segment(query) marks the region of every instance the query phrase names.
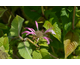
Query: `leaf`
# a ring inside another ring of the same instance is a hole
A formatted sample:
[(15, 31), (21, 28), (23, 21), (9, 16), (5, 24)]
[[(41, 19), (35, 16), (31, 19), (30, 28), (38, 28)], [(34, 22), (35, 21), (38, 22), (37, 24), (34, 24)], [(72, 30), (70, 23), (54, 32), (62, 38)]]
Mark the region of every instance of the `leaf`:
[(79, 41), (79, 35), (75, 34), (77, 33), (68, 32), (65, 37), (64, 41), (64, 45), (65, 57), (66, 58), (77, 48)]
[(4, 36), (0, 38), (0, 46), (4, 45), (3, 46), (6, 51), (10, 50), (9, 49), (9, 42), (8, 38), (6, 34), (4, 34)]
[(30, 7), (26, 6), (24, 8), (24, 13), (26, 14), (27, 18), (29, 18), (33, 20), (34, 21), (38, 19), (41, 15), (40, 16), (41, 12), (41, 7), (39, 6), (35, 7), (37, 6), (28, 6)]
[(7, 25), (6, 27), (3, 23), (0, 23), (0, 29), (7, 29)]
[(43, 59), (48, 59), (52, 58), (49, 54), (48, 50), (44, 48), (43, 48), (41, 49), (40, 50), (41, 54)]
[(9, 41), (7, 36), (5, 37), (4, 38), (3, 45), (5, 49), (5, 50), (9, 50)]
[(0, 8), (0, 17), (2, 17), (2, 16), (7, 9)]
[(4, 38), (2, 36), (0, 39), (0, 48), (3, 44)]
[(32, 54), (34, 59), (41, 59), (42, 57), (42, 56), (39, 50), (35, 50), (35, 52), (34, 50)]
[(48, 30), (50, 28), (54, 29), (52, 30), (57, 34), (53, 35), (55, 34), (52, 35), (60, 41), (61, 41), (61, 32), (60, 28), (59, 28), (57, 23), (56, 22), (52, 25), (49, 21), (45, 21), (44, 25), (42, 26)]
[(62, 8), (61, 13), (61, 18), (63, 31), (63, 37), (67, 34), (68, 30), (69, 32), (71, 28), (71, 22), (73, 22), (69, 19), (70, 17), (69, 16), (69, 12), (68, 14), (65, 8)]
[(24, 20), (23, 18), (17, 15), (12, 22), (10, 32), (11, 36), (19, 36), (22, 25), (22, 24)]
[(32, 59), (31, 55), (32, 51), (32, 50), (29, 43), (26, 41), (24, 42), (19, 43), (18, 48), (19, 53), (23, 58), (28, 59)]

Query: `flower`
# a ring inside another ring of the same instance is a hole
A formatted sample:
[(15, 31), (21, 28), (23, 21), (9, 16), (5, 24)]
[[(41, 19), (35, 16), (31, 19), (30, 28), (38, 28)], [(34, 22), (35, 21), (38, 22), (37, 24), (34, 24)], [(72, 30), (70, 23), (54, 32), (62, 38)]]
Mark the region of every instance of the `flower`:
[(49, 42), (50, 38), (47, 37), (46, 33), (51, 32), (53, 34), (57, 34), (51, 29), (53, 28), (51, 28), (47, 30), (43, 33), (42, 31), (39, 31), (38, 24), (36, 20), (35, 22), (37, 30), (36, 32), (33, 28), (26, 27), (24, 28), (30, 30), (28, 31), (21, 32), (23, 33), (21, 34), (26, 33), (27, 33), (26, 36), (30, 34), (35, 35), (37, 37), (37, 41), (40, 39), (38, 38), (42, 38), (41, 37), (45, 39), (46, 41), (47, 39), (47, 44), (50, 44), (50, 40)]

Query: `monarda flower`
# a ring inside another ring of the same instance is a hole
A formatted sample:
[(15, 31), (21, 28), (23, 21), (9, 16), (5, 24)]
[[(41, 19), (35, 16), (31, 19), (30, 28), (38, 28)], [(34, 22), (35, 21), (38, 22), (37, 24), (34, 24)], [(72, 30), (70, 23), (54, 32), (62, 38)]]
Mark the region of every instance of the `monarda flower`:
[(50, 44), (50, 38), (48, 38), (46, 33), (50, 33), (49, 32), (53, 34), (57, 34), (51, 29), (53, 28), (51, 28), (47, 30), (43, 33), (43, 32), (39, 30), (37, 21), (35, 21), (36, 26), (37, 30), (36, 32), (33, 28), (26, 27), (24, 28), (30, 30), (28, 31), (21, 32), (23, 33), (21, 34), (26, 33), (27, 33), (26, 36), (31, 34), (37, 37), (37, 42), (40, 38), (44, 38), (47, 42), (47, 44)]

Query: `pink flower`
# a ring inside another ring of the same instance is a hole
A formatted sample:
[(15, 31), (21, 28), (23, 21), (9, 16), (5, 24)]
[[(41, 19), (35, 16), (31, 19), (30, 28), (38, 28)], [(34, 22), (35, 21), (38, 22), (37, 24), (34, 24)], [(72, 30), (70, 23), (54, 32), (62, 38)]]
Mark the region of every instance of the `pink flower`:
[(33, 28), (26, 27), (26, 29), (30, 30), (28, 31), (21, 32), (23, 33), (21, 34), (26, 33), (27, 33), (26, 36), (30, 34), (35, 35), (37, 38), (37, 42), (41, 36), (42, 37), (46, 40), (47, 40), (47, 44), (50, 44), (50, 41), (49, 40), (51, 39), (44, 35), (47, 33), (51, 32), (53, 34), (57, 34), (51, 29), (53, 28), (51, 28), (47, 30), (43, 33), (42, 31), (39, 31), (38, 24), (36, 20), (35, 22), (37, 30), (36, 32)]

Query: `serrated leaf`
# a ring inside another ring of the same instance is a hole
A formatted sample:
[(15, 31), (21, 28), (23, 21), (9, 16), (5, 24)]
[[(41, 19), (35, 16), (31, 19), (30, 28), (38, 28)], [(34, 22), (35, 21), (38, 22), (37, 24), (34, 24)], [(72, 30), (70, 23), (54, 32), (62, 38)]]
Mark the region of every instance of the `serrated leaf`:
[(23, 58), (28, 59), (32, 59), (31, 55), (32, 51), (32, 50), (29, 43), (26, 41), (24, 42), (19, 43), (18, 47), (19, 53)]
[(43, 59), (48, 59), (52, 58), (49, 54), (48, 50), (44, 48), (43, 48), (41, 49), (40, 50), (41, 54)]
[(32, 56), (33, 54), (33, 59), (41, 59), (42, 57), (42, 56), (39, 50), (35, 50), (34, 52), (33, 50)]
[(2, 16), (7, 9), (0, 8), (0, 17), (2, 17)]
[(11, 36), (19, 36), (22, 25), (22, 24), (24, 20), (23, 18), (17, 15), (12, 22), (10, 32)]
[(48, 30), (50, 28), (54, 29), (53, 30), (56, 34), (54, 35), (52, 35), (60, 41), (61, 41), (61, 32), (60, 28), (59, 28), (57, 23), (56, 22), (52, 25), (49, 21), (45, 21), (44, 25), (42, 26)]
[(65, 57), (66, 58), (77, 48), (79, 41), (79, 36), (77, 34), (70, 32), (68, 32), (65, 37), (64, 41), (64, 45)]

